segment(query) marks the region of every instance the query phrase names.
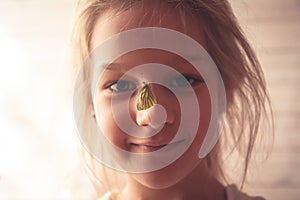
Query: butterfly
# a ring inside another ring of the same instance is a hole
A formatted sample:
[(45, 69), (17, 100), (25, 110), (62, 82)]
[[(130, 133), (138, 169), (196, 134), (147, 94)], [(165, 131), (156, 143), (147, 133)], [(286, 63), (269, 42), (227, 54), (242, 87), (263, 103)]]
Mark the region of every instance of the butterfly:
[(144, 86), (142, 87), (138, 98), (137, 105), (137, 110), (142, 111), (140, 110), (145, 110), (149, 108), (150, 108), (156, 104), (157, 104), (156, 98), (152, 91), (150, 84), (148, 84), (144, 82)]

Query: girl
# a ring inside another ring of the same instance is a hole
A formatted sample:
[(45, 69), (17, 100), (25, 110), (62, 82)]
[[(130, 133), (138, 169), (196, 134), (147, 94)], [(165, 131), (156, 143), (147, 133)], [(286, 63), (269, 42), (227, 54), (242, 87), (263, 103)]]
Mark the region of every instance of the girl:
[[(269, 100), (261, 67), (254, 53), (240, 29), (227, 0), (82, 0), (78, 4), (78, 15), (73, 38), (75, 67), (77, 71), (81, 70), (77, 80), (74, 108), (79, 132), (83, 143), (90, 154), (83, 152), (83, 157), (94, 184), (98, 200), (113, 199), (225, 199), (263, 199), (259, 197), (251, 197), (239, 191), (236, 185), (228, 184), (236, 177), (243, 188), (253, 148), (261, 133), (259, 132), (263, 119), (268, 116)], [(195, 65), (207, 60), (206, 50), (218, 69), (221, 79), (212, 79), (219, 76), (208, 76)], [(177, 49), (172, 52), (162, 48), (135, 48), (136, 43), (149, 44), (155, 46), (165, 42)], [(206, 137), (217, 138), (219, 129), (209, 127), (214, 119), (214, 106), (219, 109), (214, 127), (220, 127), (221, 134), (217, 143)], [(205, 49), (205, 52), (196, 52), (188, 45), (188, 41), (193, 41)], [(226, 107), (218, 104), (222, 97), (226, 97)], [(159, 35), (148, 35), (148, 27)], [(181, 34), (184, 42), (173, 39)], [(211, 90), (209, 85), (222, 82)], [(226, 96), (219, 93), (225, 88)], [(99, 132), (106, 137), (99, 139)], [(136, 37), (127, 35), (138, 33)], [(217, 91), (217, 96), (213, 96), (213, 91)], [(183, 58), (182, 54), (191, 56)], [(140, 39), (143, 35), (145, 43)], [(221, 116), (226, 113), (224, 120)], [(158, 62), (162, 65), (153, 65)], [(219, 126), (223, 122), (223, 127)]]

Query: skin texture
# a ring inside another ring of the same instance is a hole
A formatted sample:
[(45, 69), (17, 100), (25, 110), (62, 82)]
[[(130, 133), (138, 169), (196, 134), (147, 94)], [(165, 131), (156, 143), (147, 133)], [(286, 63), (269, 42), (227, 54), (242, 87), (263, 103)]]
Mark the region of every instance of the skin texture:
[[(197, 78), (188, 80), (193, 87), (196, 94), (201, 112), (198, 132), (192, 144), (184, 154), (177, 160), (170, 165), (162, 169), (152, 172), (140, 174), (127, 174), (128, 180), (126, 186), (120, 195), (120, 198), (127, 199), (205, 199), (226, 199), (224, 187), (215, 179), (208, 169), (205, 163), (198, 158), (198, 153), (206, 133), (210, 118), (210, 100), (208, 90), (199, 73), (188, 63), (178, 56), (169, 52), (165, 52), (161, 50), (148, 49), (144, 49), (128, 53), (118, 58), (114, 63), (122, 63), (119, 65), (113, 65), (103, 73), (97, 88), (95, 102), (94, 100), (96, 119), (98, 124), (101, 128), (107, 138), (115, 145), (120, 148), (130, 152), (143, 153), (155, 150), (157, 148), (142, 148), (141, 144), (148, 144), (153, 143), (161, 145), (168, 143), (175, 135), (180, 123), (180, 107), (175, 95), (163, 86), (151, 84), (152, 90), (156, 97), (158, 103), (166, 109), (166, 121), (162, 130), (156, 135), (150, 138), (142, 139), (133, 137), (126, 134), (121, 130), (115, 122), (112, 113), (111, 103), (112, 91), (118, 86), (112, 83), (120, 78), (126, 72), (136, 66), (147, 63), (161, 63), (172, 67), (184, 75), (192, 75)], [(91, 44), (93, 49), (109, 37), (117, 33), (139, 27), (147, 27), (151, 26), (169, 28), (183, 33), (191, 37), (205, 47), (207, 46), (202, 33), (201, 21), (186, 13), (184, 23), (180, 20), (182, 15), (179, 10), (171, 7), (167, 4), (157, 3), (150, 3), (141, 5), (137, 4), (132, 8), (116, 16), (113, 11), (108, 11), (99, 18), (94, 28)], [(138, 96), (138, 92), (133, 94), (130, 100), (129, 110), (132, 120), (139, 126), (149, 126), (151, 122), (151, 118), (146, 111), (138, 111), (136, 107)], [(136, 86), (131, 83), (133, 83), (145, 81), (139, 77), (125, 84), (124, 88), (129, 89)], [(172, 84), (177, 85), (176, 79)]]

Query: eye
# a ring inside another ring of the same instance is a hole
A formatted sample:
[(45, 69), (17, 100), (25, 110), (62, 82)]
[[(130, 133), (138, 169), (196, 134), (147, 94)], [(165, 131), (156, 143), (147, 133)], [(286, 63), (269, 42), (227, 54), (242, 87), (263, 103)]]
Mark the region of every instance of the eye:
[(115, 82), (111, 84), (108, 86), (110, 90), (114, 91), (115, 92), (125, 92), (130, 91), (136, 89), (136, 85), (133, 82), (124, 80), (120, 80), (120, 81)]
[(202, 78), (198, 78), (188, 75), (182, 75), (184, 76), (180, 76), (176, 77), (169, 82), (170, 86), (175, 87), (188, 87), (190, 85), (192, 86), (198, 83), (200, 83), (204, 82)]

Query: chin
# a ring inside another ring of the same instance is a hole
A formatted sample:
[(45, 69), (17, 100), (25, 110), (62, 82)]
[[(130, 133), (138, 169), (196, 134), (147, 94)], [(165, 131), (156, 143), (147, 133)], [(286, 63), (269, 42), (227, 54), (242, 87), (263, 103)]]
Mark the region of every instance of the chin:
[(184, 179), (192, 172), (195, 167), (194, 165), (194, 167), (190, 167), (190, 169), (185, 169), (176, 167), (167, 167), (163, 169), (156, 171), (143, 174), (138, 174), (134, 175), (134, 179), (142, 185), (150, 189), (157, 189), (155, 190), (162, 189), (166, 189), (176, 185), (177, 184)]
[(139, 182), (142, 185), (150, 189), (154, 189), (156, 190), (169, 188), (177, 184), (182, 178), (173, 176), (172, 178), (165, 176), (161, 177), (163, 176), (147, 175), (149, 174), (145, 175), (144, 174), (142, 175), (137, 175), (137, 177), (135, 177), (135, 180)]

